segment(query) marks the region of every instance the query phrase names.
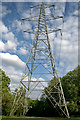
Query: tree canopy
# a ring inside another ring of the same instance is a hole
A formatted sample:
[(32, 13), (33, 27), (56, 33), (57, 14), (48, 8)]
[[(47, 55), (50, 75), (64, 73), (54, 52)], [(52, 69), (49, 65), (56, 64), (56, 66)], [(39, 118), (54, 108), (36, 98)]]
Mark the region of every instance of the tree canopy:
[(79, 78), (80, 74), (80, 66), (77, 67), (77, 68), (72, 71), (68, 72), (66, 76), (65, 74), (64, 78), (63, 76), (61, 80), (62, 82), (63, 87), (66, 100), (67, 102), (68, 100), (68, 104), (69, 112), (72, 114), (80, 114), (80, 76)]
[(9, 115), (12, 104), (13, 98), (12, 93), (11, 95), (9, 84), (10, 86), (10, 78), (7, 76), (6, 75), (4, 71), (0, 69), (0, 79), (2, 79), (2, 114), (5, 115)]

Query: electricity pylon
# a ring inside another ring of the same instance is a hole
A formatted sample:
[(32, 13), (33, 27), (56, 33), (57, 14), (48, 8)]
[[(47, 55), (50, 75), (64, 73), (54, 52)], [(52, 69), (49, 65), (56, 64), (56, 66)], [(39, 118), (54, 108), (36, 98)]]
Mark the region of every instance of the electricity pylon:
[[(37, 90), (37, 94), (39, 89), (40, 91), (39, 95), (43, 92), (50, 101), (53, 106), (58, 106), (64, 115), (68, 118), (69, 118), (69, 114), (67, 106), (65, 99), (63, 90), (59, 76), (57, 71), (55, 62), (54, 57), (52, 53), (51, 45), (50, 43), (49, 36), (48, 34), (59, 31), (61, 32), (61, 29), (53, 27), (55, 28), (48, 30), (47, 23), (47, 21), (51, 20), (52, 18), (48, 17), (50, 16), (45, 14), (45, 9), (48, 8), (53, 7), (55, 11), (55, 7), (56, 6), (52, 5), (41, 3), (41, 4), (30, 8), (39, 8), (39, 15), (38, 17), (36, 16), (23, 19), (21, 20), (26, 21), (24, 20), (31, 21), (38, 21), (37, 27), (34, 29), (37, 31), (31, 30), (27, 30), (23, 32), (26, 33), (30, 33), (35, 34), (35, 37), (33, 41), (33, 45), (32, 47), (26, 63), (25, 69), (23, 73), (22, 77), (20, 81), (20, 84), (25, 87), (27, 92), (25, 93), (27, 94), (26, 97), (29, 98), (32, 93), (35, 94), (35, 90)], [(21, 97), (21, 94), (17, 101), (17, 97), (15, 95), (15, 97), (12, 110), (10, 114), (11, 115), (13, 114), (16, 108), (17, 107), (15, 107)], [(45, 89), (45, 84), (46, 86), (49, 81), (50, 83), (50, 79), (53, 83), (53, 86), (48, 90), (49, 89)], [(54, 20), (59, 19), (63, 19), (63, 16), (53, 16), (53, 23), (54, 25)]]

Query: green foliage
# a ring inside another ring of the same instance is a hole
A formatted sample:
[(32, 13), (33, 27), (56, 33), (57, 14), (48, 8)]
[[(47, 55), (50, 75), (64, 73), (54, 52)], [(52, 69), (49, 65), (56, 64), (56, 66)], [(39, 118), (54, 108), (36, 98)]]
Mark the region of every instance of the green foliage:
[[(14, 99), (14, 97), (17, 91), (17, 90), (16, 88), (14, 93), (11, 93), (9, 85), (10, 85), (10, 78), (7, 76), (6, 76), (4, 71), (0, 69), (0, 80), (2, 80), (2, 81), (1, 83), (0, 81), (0, 86), (2, 82), (2, 113), (2, 114), (6, 116), (9, 116), (10, 115), (10, 111), (11, 111)], [(17, 107), (15, 113), (15, 115), (19, 116), (20, 115), (24, 115), (25, 110), (24, 112), (25, 109), (27, 113), (28, 108), (27, 107), (27, 101), (25, 97), (26, 93), (26, 90), (22, 88), (24, 87), (21, 87), (17, 94), (17, 100), (21, 94), (21, 96), (20, 100), (19, 100), (17, 105), (15, 106)]]
[(80, 74), (80, 66), (78, 66), (75, 70), (68, 72), (67, 75), (66, 75), (61, 79), (64, 91), (66, 99), (68, 102), (68, 107), (71, 114), (80, 114), (80, 76), (79, 78)]
[[(24, 113), (26, 112), (26, 115), (32, 116), (59, 116), (61, 114), (59, 108), (53, 108), (52, 104), (50, 102), (47, 97), (43, 94), (40, 100), (31, 100), (30, 98), (26, 98), (25, 95), (26, 95), (26, 91), (22, 86), (20, 89), (18, 92), (18, 94), (17, 91), (17, 88), (13, 94), (11, 94), (9, 84), (10, 86), (10, 81), (9, 77), (5, 75), (5, 74), (1, 69), (0, 71), (0, 79), (2, 79), (2, 107), (3, 115), (7, 115), (8, 116), (10, 112), (14, 98), (14, 97), (16, 93), (17, 93), (17, 99), (18, 97), (19, 99), (19, 97), (21, 93), (21, 98), (18, 103), (17, 105), (18, 107), (16, 108), (15, 115), (20, 116), (25, 115)], [(61, 78), (60, 77), (61, 81), (63, 87), (64, 93), (67, 103), (70, 114), (71, 115), (80, 115), (80, 66), (77, 67), (77, 68), (72, 71), (68, 72), (66, 75)], [(49, 96), (49, 93), (47, 91), (51, 92), (53, 91), (55, 92), (56, 90), (52, 87), (57, 83), (57, 79), (55, 78), (51, 80), (49, 84), (45, 89), (46, 94)], [(54, 96), (53, 92), (52, 95), (53, 96)], [(1, 86), (1, 82), (0, 84)], [(29, 112), (28, 110), (29, 108)], [(19, 93), (20, 91), (20, 94)]]
[(10, 82), (10, 78), (7, 76), (6, 76), (4, 71), (0, 69), (0, 78), (2, 81), (2, 114), (5, 115), (9, 115), (11, 106), (12, 106), (13, 97), (11, 93), (10, 92), (10, 86), (9, 88)]

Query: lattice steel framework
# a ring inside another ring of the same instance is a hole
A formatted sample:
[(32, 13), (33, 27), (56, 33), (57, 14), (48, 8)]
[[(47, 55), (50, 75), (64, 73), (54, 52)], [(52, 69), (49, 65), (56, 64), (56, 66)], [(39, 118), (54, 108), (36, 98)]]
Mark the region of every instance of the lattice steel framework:
[[(49, 20), (49, 16), (47, 15), (45, 15), (45, 9), (51, 7), (53, 7), (55, 10), (55, 6), (53, 5), (51, 5), (42, 3), (38, 5), (30, 8), (35, 8), (40, 9), (38, 18), (37, 16), (36, 16), (23, 19), (21, 20), (26, 21), (24, 20), (31, 21), (38, 21), (37, 28), (36, 27), (35, 32), (31, 30), (27, 30), (23, 32), (26, 33), (31, 33), (35, 34), (35, 37), (33, 41), (33, 45), (32, 47), (26, 63), (25, 69), (23, 73), (22, 77), (20, 81), (20, 85), (21, 85), (25, 87), (26, 89), (27, 98), (31, 96), (29, 95), (33, 94), (31, 93), (35, 94), (36, 89), (38, 94), (39, 93), (38, 97), (40, 94), (45, 93), (46, 96), (50, 101), (53, 106), (58, 106), (61, 110), (64, 115), (68, 118), (69, 118), (69, 113), (67, 107), (67, 106), (64, 95), (63, 90), (59, 76), (57, 72), (56, 66), (53, 54), (52, 53), (50, 42), (48, 34), (59, 31), (61, 32), (61, 29), (53, 27), (55, 28), (48, 30), (47, 23), (48, 18)], [(21, 98), (22, 100), (21, 93), (18, 99), (17, 100), (17, 95), (16, 93), (12, 109), (10, 115), (11, 115), (15, 112), (17, 107), (15, 106), (19, 106), (18, 103), (18, 102)], [(50, 82), (51, 79), (53, 83), (53, 86), (48, 90), (49, 89), (45, 89), (45, 84), (47, 87), (47, 83)], [(53, 18), (54, 20), (59, 19), (63, 19), (63, 16), (54, 16)], [(19, 87), (17, 93), (19, 90), (20, 86)], [(40, 90), (39, 88), (40, 85)], [(56, 81), (55, 79), (56, 77)], [(42, 86), (42, 90), (41, 88)], [(51, 18), (50, 19), (51, 21)]]

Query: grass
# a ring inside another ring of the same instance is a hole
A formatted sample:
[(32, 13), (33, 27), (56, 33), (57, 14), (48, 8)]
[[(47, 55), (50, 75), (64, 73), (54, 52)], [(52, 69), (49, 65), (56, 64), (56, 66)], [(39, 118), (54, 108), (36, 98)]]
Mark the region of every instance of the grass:
[(55, 117), (25, 117), (19, 116), (21, 117), (14, 116), (10, 117), (8, 116), (4, 116), (3, 115), (2, 120), (19, 120), (17, 119), (22, 120), (80, 120), (80, 117), (72, 117), (69, 119), (65, 118), (61, 118), (57, 117), (59, 118)]

